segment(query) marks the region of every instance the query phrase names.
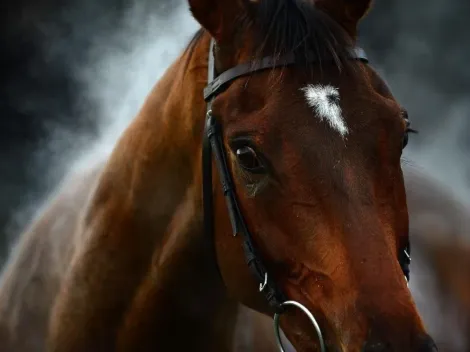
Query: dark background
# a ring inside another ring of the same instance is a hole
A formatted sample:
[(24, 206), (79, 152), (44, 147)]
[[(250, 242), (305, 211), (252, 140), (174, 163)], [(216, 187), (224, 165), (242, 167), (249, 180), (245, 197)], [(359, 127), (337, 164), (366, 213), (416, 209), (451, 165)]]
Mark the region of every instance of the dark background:
[[(96, 47), (96, 38), (112, 37), (116, 44), (132, 45), (132, 41), (124, 35), (118, 38), (112, 34), (128, 19), (132, 0), (76, 0), (19, 0), (1, 4), (0, 61), (1, 79), (0, 96), (0, 262), (6, 251), (6, 241), (15, 237), (37, 208), (36, 204), (58, 183), (65, 169), (55, 168), (56, 172), (50, 172), (51, 166), (64, 153), (80, 146), (69, 136), (86, 134), (92, 136), (99, 133), (99, 121), (88, 112), (95, 110), (94, 103), (79, 93), (84, 87), (83, 82), (75, 76), (71, 67), (86, 65), (90, 50)], [(361, 42), (367, 51), (373, 65), (383, 74), (397, 97), (410, 112), (414, 127), (420, 131), (420, 136), (413, 136), (407, 158), (427, 169), (465, 199), (468, 193), (470, 160), (468, 156), (470, 127), (467, 116), (470, 110), (470, 60), (469, 31), (470, 5), (469, 0), (380, 0), (362, 25)], [(167, 0), (138, 1), (145, 13), (163, 19), (173, 12), (179, 2)], [(61, 130), (62, 142), (59, 148), (50, 148), (50, 138), (57, 138), (56, 130)], [(155, 37), (165, 35), (165, 27), (154, 26)]]

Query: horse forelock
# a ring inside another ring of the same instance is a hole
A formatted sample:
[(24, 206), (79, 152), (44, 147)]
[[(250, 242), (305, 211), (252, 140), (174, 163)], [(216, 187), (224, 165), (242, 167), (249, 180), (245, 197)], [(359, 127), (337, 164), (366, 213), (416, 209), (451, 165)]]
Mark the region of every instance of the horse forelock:
[(258, 2), (254, 18), (248, 22), (253, 29), (253, 47), (257, 49), (255, 53), (255, 58), (260, 59), (265, 56), (279, 57), (289, 53), (295, 53), (300, 62), (303, 58), (307, 63), (312, 53), (317, 54), (313, 61), (317, 63), (327, 56), (332, 57), (338, 68), (350, 64), (347, 50), (354, 44), (352, 39), (340, 25), (323, 11), (317, 8), (312, 1), (292, 0), (262, 0)]

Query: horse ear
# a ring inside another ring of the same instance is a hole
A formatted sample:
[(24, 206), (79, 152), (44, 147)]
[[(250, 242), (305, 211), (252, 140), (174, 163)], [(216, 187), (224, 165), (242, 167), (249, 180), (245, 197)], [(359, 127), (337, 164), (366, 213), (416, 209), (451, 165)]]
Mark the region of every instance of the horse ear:
[(326, 13), (341, 25), (355, 41), (357, 38), (357, 27), (362, 18), (366, 16), (372, 5), (373, 0), (314, 0), (315, 6)]
[(237, 21), (246, 17), (248, 7), (254, 6), (252, 5), (258, 1), (248, 0), (188, 0), (190, 9), (194, 17), (212, 36), (217, 42), (230, 41), (233, 37), (235, 31), (237, 27)]

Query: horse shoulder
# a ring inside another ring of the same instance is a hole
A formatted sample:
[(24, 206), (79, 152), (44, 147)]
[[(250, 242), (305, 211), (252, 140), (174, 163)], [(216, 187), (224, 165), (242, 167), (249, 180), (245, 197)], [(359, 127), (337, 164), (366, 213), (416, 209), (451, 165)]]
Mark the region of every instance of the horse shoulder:
[(101, 165), (77, 172), (66, 178), (57, 193), (41, 208), (37, 217), (19, 237), (13, 249), (10, 254), (0, 279), (0, 333), (3, 351), (27, 352), (32, 351), (38, 352), (44, 349), (45, 338), (50, 310), (58, 290), (65, 271), (68, 266), (79, 239), (74, 239), (76, 224), (90, 194)]

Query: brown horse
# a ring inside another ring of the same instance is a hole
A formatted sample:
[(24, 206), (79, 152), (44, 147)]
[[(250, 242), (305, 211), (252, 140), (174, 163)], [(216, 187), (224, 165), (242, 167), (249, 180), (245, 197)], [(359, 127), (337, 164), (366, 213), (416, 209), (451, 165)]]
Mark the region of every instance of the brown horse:
[[(405, 114), (376, 73), (365, 63), (359, 50), (353, 50), (358, 22), (366, 13), (371, 1), (287, 1), (275, 0), (247, 1), (189, 1), (193, 14), (203, 27), (183, 55), (171, 66), (115, 148), (100, 177), (97, 188), (78, 227), (83, 243), (77, 248), (54, 307), (50, 325), (49, 350), (54, 351), (195, 350), (230, 351), (239, 302), (267, 315), (282, 311), (283, 297), (300, 302), (317, 317), (329, 350), (402, 351), (434, 351), (434, 344), (426, 333), (402, 274), (407, 274), (404, 254), (408, 241), (408, 217), (400, 158), (408, 127)], [(206, 109), (202, 93), (208, 73), (208, 63), (219, 75), (205, 91), (210, 104), (208, 136), (217, 159), (215, 177), (224, 180), (224, 192), (215, 186), (212, 208), (205, 192), (206, 209), (215, 209), (213, 239), (204, 230), (203, 198), (201, 160)], [(303, 315), (289, 309), (280, 321), (284, 331), (299, 351), (318, 350), (321, 342)], [(259, 281), (254, 281), (243, 260), (250, 255), (249, 262)], [(215, 39), (214, 57), (208, 56), (211, 39)], [(229, 236), (231, 219), (239, 236)], [(224, 194), (228, 196), (230, 216), (224, 203)], [(176, 338), (181, 331), (186, 338)]]
[[(105, 167), (80, 227), (86, 239), (73, 258), (54, 306), (50, 325), (49, 348), (53, 352), (68, 351), (184, 350), (229, 351), (239, 302), (267, 315), (283, 311), (284, 299), (297, 301), (316, 316), (325, 338), (318, 337), (307, 318), (297, 310), (287, 309), (281, 320), (282, 328), (298, 351), (319, 350), (324, 340), (330, 350), (366, 350), (432, 351), (435, 345), (426, 332), (402, 273), (407, 274), (408, 216), (400, 158), (408, 127), (405, 113), (378, 76), (365, 62), (361, 51), (354, 47), (358, 23), (370, 7), (370, 1), (324, 1), (266, 0), (254, 1), (190, 0), (189, 4), (194, 17), (204, 27), (155, 87), (140, 112), (119, 141)], [(207, 186), (209, 174), (201, 175), (212, 165), (205, 152), (211, 148), (216, 157), (214, 178), (224, 181), (224, 188)], [(231, 236), (230, 225), (238, 236)], [(185, 338), (176, 338), (182, 330)], [(216, 78), (207, 80), (214, 71)]]

